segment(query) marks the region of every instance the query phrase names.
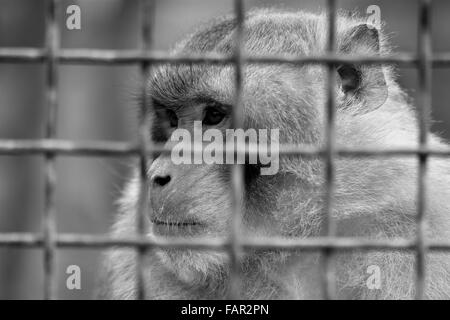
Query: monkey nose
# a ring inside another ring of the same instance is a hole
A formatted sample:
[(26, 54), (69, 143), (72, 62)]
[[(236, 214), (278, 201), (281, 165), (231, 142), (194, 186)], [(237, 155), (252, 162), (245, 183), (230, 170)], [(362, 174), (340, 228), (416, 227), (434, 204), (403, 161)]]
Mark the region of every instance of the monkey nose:
[(171, 180), (171, 176), (169, 175), (160, 176), (162, 175), (157, 175), (152, 178), (152, 182), (155, 187), (163, 187), (168, 184)]

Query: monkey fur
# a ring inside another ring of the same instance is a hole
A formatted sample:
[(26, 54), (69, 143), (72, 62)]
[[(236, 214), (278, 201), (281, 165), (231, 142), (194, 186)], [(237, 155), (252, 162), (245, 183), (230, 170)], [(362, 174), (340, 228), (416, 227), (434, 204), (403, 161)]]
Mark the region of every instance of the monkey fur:
[[(414, 238), (416, 233), (418, 157), (398, 157), (340, 157), (335, 160), (335, 184), (331, 215), (336, 222), (338, 236), (373, 239)], [(336, 118), (335, 139), (337, 146), (357, 148), (418, 148), (418, 112), (407, 95), (397, 84), (394, 66), (387, 65), (343, 65), (336, 68), (335, 77)], [(325, 146), (326, 93), (327, 75), (325, 66), (310, 64), (249, 64), (244, 67), (243, 111), (245, 128), (280, 128), (280, 143), (304, 144), (318, 146)], [(325, 181), (324, 163), (322, 159), (296, 156), (280, 156), (280, 169), (274, 176), (251, 174), (245, 179), (245, 194), (243, 198), (243, 232), (246, 236), (300, 238), (323, 236)], [(169, 221), (201, 221), (202, 232), (187, 230), (178, 235), (227, 237), (232, 209), (230, 182), (230, 165), (172, 165), (169, 157), (161, 155), (154, 160), (149, 171), (149, 178), (168, 175), (172, 178), (167, 185), (152, 185), (150, 192), (148, 236), (154, 238), (154, 221), (165, 219)], [(194, 119), (200, 120), (205, 106), (217, 103), (225, 106), (234, 104), (234, 69), (232, 65), (173, 65), (154, 66), (148, 84), (148, 96), (154, 103), (148, 107), (152, 117), (152, 137), (155, 142), (167, 142), (171, 129), (164, 115), (167, 107), (176, 113), (178, 127), (190, 128)], [(229, 268), (227, 252), (209, 252), (175, 249), (151, 249), (144, 257), (145, 285), (148, 299), (225, 299), (228, 293)], [(338, 299), (412, 299), (415, 294), (415, 252), (406, 250), (376, 251), (335, 251), (333, 257)], [(246, 299), (315, 299), (321, 297), (320, 252), (280, 251), (248, 252), (242, 257), (241, 274), (241, 296)], [(325, 55), (327, 48), (327, 26), (326, 13), (290, 12), (265, 9), (249, 11), (245, 19), (244, 49), (247, 55)], [(450, 233), (450, 164), (445, 159), (430, 157), (428, 161), (426, 203), (426, 239), (449, 240)], [(392, 50), (382, 27), (374, 28), (356, 15), (338, 12), (336, 24), (336, 49), (339, 54), (386, 56)], [(136, 299), (136, 250), (114, 248), (106, 254), (102, 271), (104, 275), (100, 298), (117, 299)], [(224, 16), (203, 25), (175, 46), (172, 54), (233, 53), (236, 25), (234, 17)], [(425, 297), (429, 299), (450, 299), (450, 255), (433, 251), (426, 255)], [(136, 210), (140, 185), (137, 167), (120, 200), (120, 209), (111, 234), (117, 237), (133, 236), (136, 231)], [(367, 287), (368, 266), (379, 266), (381, 281), (380, 289), (371, 289)], [(438, 136), (428, 133), (429, 146), (437, 149), (446, 145)], [(215, 128), (222, 131), (231, 125), (230, 113)]]

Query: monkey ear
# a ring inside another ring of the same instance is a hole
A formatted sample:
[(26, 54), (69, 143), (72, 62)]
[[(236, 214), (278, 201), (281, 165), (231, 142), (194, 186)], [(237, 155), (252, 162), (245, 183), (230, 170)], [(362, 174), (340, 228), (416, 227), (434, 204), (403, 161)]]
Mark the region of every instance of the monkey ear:
[[(361, 107), (354, 111), (361, 113), (366, 113), (374, 110), (383, 105), (387, 98), (388, 94), (388, 90), (382, 66), (378, 64), (374, 65), (343, 64), (336, 67), (338, 78), (338, 83), (344, 95), (344, 99), (343, 108), (353, 106), (357, 103), (361, 103)], [(380, 55), (380, 45), (379, 32), (374, 26), (370, 26), (366, 24), (362, 24), (353, 27), (343, 34), (342, 40), (339, 45), (339, 52), (344, 54), (355, 55)]]

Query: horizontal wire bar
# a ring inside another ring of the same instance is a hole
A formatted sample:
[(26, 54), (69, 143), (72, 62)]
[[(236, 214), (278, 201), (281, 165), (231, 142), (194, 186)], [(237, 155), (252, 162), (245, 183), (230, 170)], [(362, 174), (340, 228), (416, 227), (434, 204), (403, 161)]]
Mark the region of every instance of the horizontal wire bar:
[[(0, 139), (0, 155), (23, 155), (44, 154), (50, 152), (66, 156), (140, 156), (141, 150), (138, 143), (111, 141), (93, 141), (77, 142), (69, 140), (49, 139), (23, 140), (4, 140)], [(387, 157), (410, 156), (427, 155), (437, 157), (450, 157), (450, 147), (442, 147), (438, 149), (428, 147), (422, 147), (412, 148), (408, 147), (386, 148), (374, 148), (336, 147), (335, 152), (338, 157)], [(282, 144), (279, 147), (279, 155), (294, 155), (314, 157), (322, 157), (326, 155), (326, 149), (320, 147), (308, 145)], [(224, 149), (224, 152), (233, 152), (240, 155), (258, 155), (257, 144), (246, 144), (246, 150), (243, 150), (244, 145), (236, 143), (236, 151)], [(149, 155), (162, 153), (166, 154), (172, 152), (171, 148), (160, 144), (152, 146), (152, 150), (148, 150)], [(198, 147), (193, 145), (190, 150), (193, 153), (202, 151), (202, 146)]]
[[(145, 53), (139, 50), (114, 50), (92, 49), (60, 49), (55, 54), (55, 59), (61, 63), (74, 64), (136, 64), (144, 62), (148, 62), (153, 64), (164, 63), (184, 63), (207, 64), (232, 64), (236, 62), (234, 56), (213, 53), (181, 55), (170, 55), (165, 51), (153, 51)], [(242, 56), (242, 61), (247, 63), (273, 64), (278, 63), (311, 64), (331, 63), (336, 64), (346, 63), (361, 64), (378, 64), (382, 63), (391, 64), (398, 64), (402, 66), (416, 66), (420, 61), (420, 57), (414, 54), (406, 53), (398, 53), (383, 56), (346, 55), (338, 54), (328, 54), (309, 56), (299, 56), (286, 54), (274, 55), (262, 55)], [(28, 62), (41, 62), (45, 61), (49, 58), (46, 50), (37, 48), (0, 48), (0, 62), (5, 63)], [(436, 53), (430, 58), (433, 67), (450, 67), (450, 52)]]
[[(243, 249), (248, 250), (318, 250), (322, 249), (351, 250), (415, 250), (417, 246), (415, 239), (394, 238), (392, 239), (373, 239), (341, 237), (321, 237), (297, 239), (292, 239), (276, 237), (256, 238), (248, 238), (242, 237), (240, 243)], [(118, 238), (102, 235), (72, 234), (59, 233), (55, 238), (55, 243), (58, 248), (75, 248), (80, 247), (89, 248), (126, 247), (169, 248), (207, 250), (229, 250), (230, 242), (228, 238), (164, 238), (132, 237)], [(42, 247), (44, 240), (43, 235), (32, 233), (0, 233), (0, 247)], [(433, 251), (450, 251), (450, 241), (429, 240), (427, 248)]]

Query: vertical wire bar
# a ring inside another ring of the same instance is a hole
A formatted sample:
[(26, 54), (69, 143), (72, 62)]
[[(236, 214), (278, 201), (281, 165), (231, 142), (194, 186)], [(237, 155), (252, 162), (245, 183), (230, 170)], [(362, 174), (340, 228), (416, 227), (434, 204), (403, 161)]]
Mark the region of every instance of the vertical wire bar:
[[(55, 256), (56, 246), (55, 242), (56, 236), (56, 219), (55, 196), (56, 173), (55, 152), (45, 152), (45, 185), (43, 227), (44, 243), (44, 299), (48, 300), (56, 298), (56, 263)], [(47, 117), (45, 125), (45, 138), (51, 139), (56, 137), (57, 112), (57, 91), (58, 81), (57, 52), (59, 45), (59, 30), (57, 20), (59, 9), (59, 0), (47, 0), (46, 21), (46, 48), (48, 57), (48, 61), (46, 77), (46, 87)]]
[[(430, 126), (430, 119), (432, 99), (432, 67), (431, 58), (432, 54), (431, 31), (431, 0), (420, 0), (419, 5), (419, 27), (418, 34), (419, 76), (420, 103), (419, 114), (419, 144), (420, 148), (426, 148), (428, 141), (428, 134)], [(417, 239), (416, 264), (416, 299), (423, 299), (425, 291), (426, 255), (425, 223), (426, 213), (426, 188), (427, 166), (428, 154), (421, 153), (418, 157), (419, 162), (418, 181), (418, 209), (416, 223), (417, 227), (416, 234)]]
[[(145, 237), (147, 223), (146, 215), (148, 211), (149, 186), (148, 171), (148, 162), (152, 159), (148, 159), (148, 151), (152, 148), (150, 136), (150, 122), (148, 110), (150, 107), (151, 99), (147, 98), (146, 82), (149, 77), (151, 64), (147, 61), (142, 61), (141, 66), (142, 87), (141, 89), (142, 99), (140, 107), (139, 140), (140, 149), (139, 166), (140, 191), (139, 195), (136, 220), (136, 225), (138, 236), (142, 238)], [(152, 48), (153, 40), (153, 28), (155, 0), (140, 0), (139, 5), (141, 16), (141, 38), (140, 45), (141, 49), (144, 53)], [(136, 260), (136, 299), (141, 300), (146, 299), (145, 276), (145, 268), (144, 264), (145, 254), (149, 248), (142, 246), (138, 246)]]
[[(330, 63), (327, 66), (326, 99), (327, 97), (326, 108), (326, 151), (324, 159), (325, 161), (325, 175), (326, 191), (324, 205), (324, 230), (327, 236), (332, 237), (336, 234), (336, 230), (335, 222), (332, 216), (332, 201), (334, 190), (334, 182), (335, 174), (334, 169), (335, 145), (335, 96), (334, 89), (335, 85), (334, 64)], [(323, 298), (327, 300), (335, 298), (335, 277), (332, 260), (332, 251), (330, 248), (323, 250), (322, 273), (322, 288)], [(329, 54), (334, 53), (335, 49), (336, 0), (327, 0), (327, 7), (328, 34), (327, 45), (327, 50)]]
[[(242, 224), (242, 212), (243, 194), (245, 191), (243, 188), (244, 182), (242, 165), (234, 164), (232, 170), (232, 219), (230, 235), (230, 247), (229, 251), (230, 261), (230, 280), (229, 299), (239, 299), (240, 295), (240, 260), (239, 258), (241, 249), (239, 244), (240, 232)], [(242, 68), (243, 64), (242, 54), (243, 48), (243, 40), (245, 12), (243, 0), (234, 0), (234, 10), (236, 19), (235, 58), (235, 101), (232, 114), (232, 122), (233, 128), (243, 128), (244, 123), (243, 118), (242, 100), (243, 86), (243, 72)]]

